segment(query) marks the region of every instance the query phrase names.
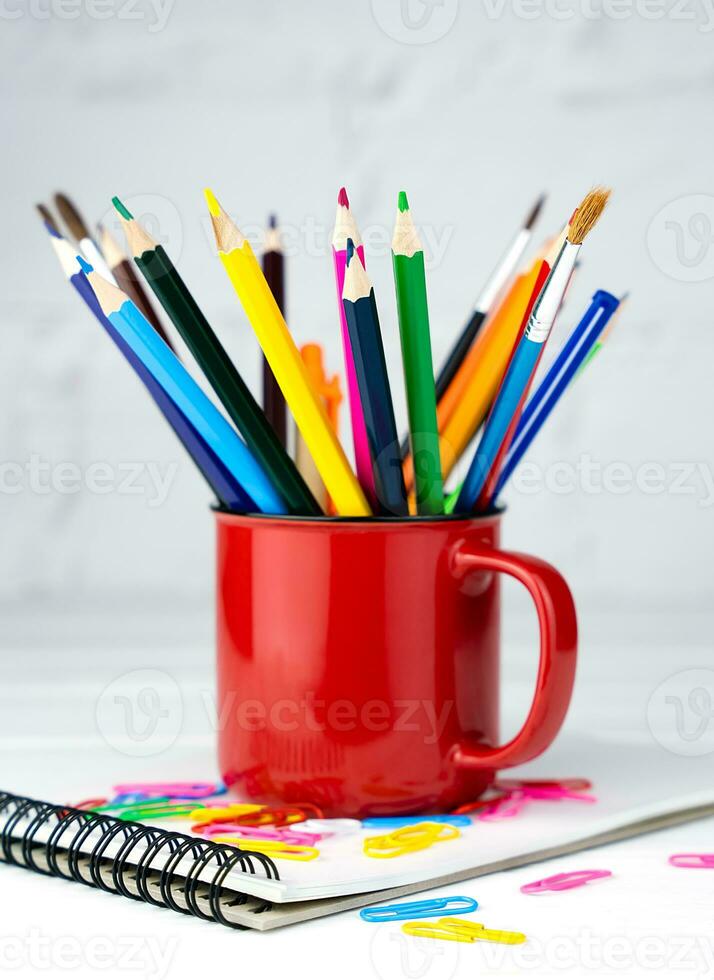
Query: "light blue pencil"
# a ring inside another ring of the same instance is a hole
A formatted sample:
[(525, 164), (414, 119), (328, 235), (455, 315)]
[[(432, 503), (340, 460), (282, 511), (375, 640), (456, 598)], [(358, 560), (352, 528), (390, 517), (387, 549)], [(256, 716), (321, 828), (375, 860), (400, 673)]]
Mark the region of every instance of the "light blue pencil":
[(261, 512), (271, 514), (285, 514), (288, 508), (244, 442), (195, 381), (173, 352), (159, 336), (132, 301), (119, 289), (100, 276), (88, 263), (78, 256), (78, 260), (105, 316), (172, 400), (182, 411), (206, 443), (244, 488)]

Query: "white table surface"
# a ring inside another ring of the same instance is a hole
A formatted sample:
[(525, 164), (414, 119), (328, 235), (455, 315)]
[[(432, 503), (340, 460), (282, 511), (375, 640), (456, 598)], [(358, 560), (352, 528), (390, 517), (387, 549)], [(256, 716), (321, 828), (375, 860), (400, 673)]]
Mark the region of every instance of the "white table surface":
[[(481, 878), (444, 891), (471, 895), (480, 901), (479, 922), (528, 934), (525, 946), (465, 945), (406, 938), (395, 925), (368, 925), (352, 912), (264, 934), (235, 931), (0, 864), (0, 970), (15, 978), (47, 975), (160, 978), (206, 975), (321, 977), (438, 980), (477, 976), (714, 976), (714, 931), (711, 924), (714, 871), (681, 871), (667, 866), (667, 855), (680, 851), (713, 851), (714, 819), (708, 819), (554, 861)], [(35, 620), (6, 618), (6, 680), (0, 696), (1, 788), (58, 801), (103, 792), (114, 782), (146, 778), (212, 778), (216, 775), (211, 718), (213, 688), (210, 637), (204, 620), (195, 628), (135, 614), (109, 637), (101, 635), (102, 611), (88, 610)], [(612, 619), (588, 621), (573, 707), (559, 746), (596, 726), (612, 739), (653, 739), (646, 708), (656, 687), (677, 671), (708, 668), (710, 652), (698, 644), (696, 623), (688, 621), (685, 646), (676, 644), (677, 628), (647, 629), (660, 643), (643, 640), (638, 626)], [(124, 673), (147, 669), (160, 670), (180, 691), (182, 711), (178, 734), (167, 749), (153, 755), (129, 756), (106, 741), (101, 718), (102, 691)], [(513, 729), (527, 702), (532, 674), (531, 655), (523, 635), (509, 645), (503, 729)], [(519, 885), (565, 869), (610, 868), (614, 878), (563, 895), (523, 896)], [(589, 775), (550, 771), (547, 755), (534, 764), (542, 776)], [(613, 649), (613, 635), (623, 647)]]

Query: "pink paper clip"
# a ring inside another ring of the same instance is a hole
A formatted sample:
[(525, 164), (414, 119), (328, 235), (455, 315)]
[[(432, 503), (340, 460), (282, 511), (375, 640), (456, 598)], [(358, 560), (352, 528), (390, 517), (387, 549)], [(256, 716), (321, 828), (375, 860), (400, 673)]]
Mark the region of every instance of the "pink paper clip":
[(714, 869), (714, 854), (708, 853), (686, 853), (671, 855), (668, 859), (668, 863), (675, 867), (683, 868), (704, 869)]
[(611, 876), (612, 872), (608, 870), (585, 870), (561, 873), (521, 886), (520, 891), (525, 894), (536, 894), (549, 891), (561, 891), (573, 889), (584, 885), (593, 880)]
[(290, 827), (282, 827), (266, 826), (258, 827), (227, 823), (206, 825), (199, 830), (204, 835), (212, 837), (229, 835), (237, 837), (270, 841), (280, 841), (287, 844), (303, 846), (314, 846), (324, 835), (292, 830)]
[(510, 792), (504, 797), (495, 801), (491, 805), (487, 806), (477, 814), (478, 819), (482, 821), (493, 821), (512, 818), (518, 815), (528, 803), (528, 799), (526, 795), (519, 790)]

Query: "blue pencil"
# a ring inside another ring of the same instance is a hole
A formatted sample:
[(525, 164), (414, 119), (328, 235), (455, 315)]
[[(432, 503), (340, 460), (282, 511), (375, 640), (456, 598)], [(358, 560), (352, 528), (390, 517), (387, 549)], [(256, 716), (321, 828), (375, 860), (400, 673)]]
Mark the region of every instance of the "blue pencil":
[(620, 300), (612, 294), (604, 290), (598, 290), (593, 296), (589, 307), (569, 337), (541, 383), (525, 407), (498, 481), (494, 495), (496, 499), (560, 398), (575, 376), (620, 304)]
[(181, 410), (212, 451), (232, 475), (236, 478), (260, 511), (270, 514), (283, 514), (288, 511), (285, 504), (244, 442), (194, 380), (176, 356), (157, 334), (132, 301), (119, 289), (113, 286), (96, 273), (84, 260), (77, 257), (104, 315), (171, 399)]
[(205, 443), (180, 409), (176, 406), (104, 315), (69, 243), (46, 221), (45, 226), (52, 240), (53, 246), (66, 277), (134, 370), (215, 494), (220, 504), (228, 509), (238, 512), (256, 511), (256, 506), (237, 481)]

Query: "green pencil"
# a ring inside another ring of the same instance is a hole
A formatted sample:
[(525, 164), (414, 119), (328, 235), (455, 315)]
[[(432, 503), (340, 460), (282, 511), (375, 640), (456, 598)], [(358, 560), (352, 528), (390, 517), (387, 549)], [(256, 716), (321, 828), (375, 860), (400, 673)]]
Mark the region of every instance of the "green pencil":
[(442, 514), (444, 509), (442, 473), (440, 459), (433, 366), (431, 348), (423, 248), (412, 220), (406, 194), (402, 190), (399, 195), (397, 216), (392, 244), (393, 265), (409, 421), (411, 451), (413, 460), (417, 513), (427, 515)]
[(116, 196), (112, 201), (121, 218), (129, 246), (136, 264), (184, 340), (238, 430), (276, 488), (284, 498), (291, 513), (312, 516), (322, 515), (322, 511), (294, 463), (283, 447), (260, 407), (163, 248), (150, 237)]

